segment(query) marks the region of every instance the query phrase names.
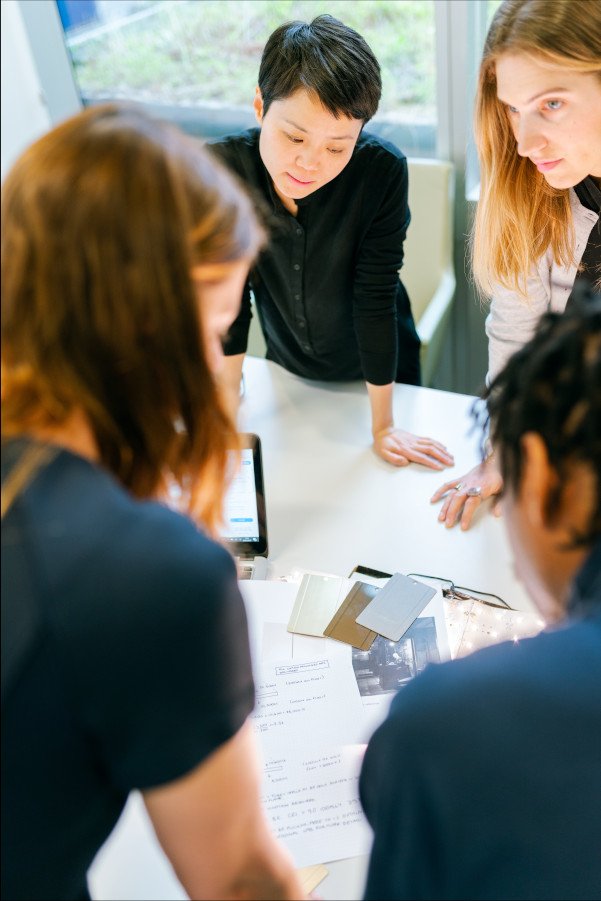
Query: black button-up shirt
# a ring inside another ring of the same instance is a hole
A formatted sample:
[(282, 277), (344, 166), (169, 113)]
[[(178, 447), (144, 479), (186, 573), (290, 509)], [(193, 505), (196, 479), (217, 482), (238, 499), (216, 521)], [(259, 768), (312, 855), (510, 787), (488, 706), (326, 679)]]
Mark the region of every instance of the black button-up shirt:
[(403, 244), (409, 222), (407, 160), (395, 146), (371, 134), (361, 134), (348, 164), (336, 178), (306, 198), (297, 201), (297, 217), (288, 212), (275, 192), (259, 154), (259, 128), (213, 142), (211, 149), (226, 163), (271, 212), (269, 246), (262, 252), (249, 277), (240, 312), (225, 343), (226, 355), (245, 353), (251, 316), (250, 293), (252, 289), (266, 342), (268, 358), (304, 378), (324, 380), (349, 380), (363, 378), (376, 386), (396, 381), (419, 384), (419, 343), (407, 295), (398, 274), (403, 262)]
[(581, 204), (586, 208), (598, 214), (599, 218), (590, 233), (589, 238), (581, 259), (574, 287), (568, 299), (566, 306), (571, 306), (575, 295), (575, 289), (580, 279), (586, 279), (593, 287), (597, 287), (601, 278), (601, 191), (592, 177), (588, 176), (573, 188)]

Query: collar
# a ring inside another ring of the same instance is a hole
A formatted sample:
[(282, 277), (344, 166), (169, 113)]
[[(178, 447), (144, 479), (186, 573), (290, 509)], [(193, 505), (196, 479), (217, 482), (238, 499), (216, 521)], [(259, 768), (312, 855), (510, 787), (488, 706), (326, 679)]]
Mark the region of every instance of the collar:
[(594, 213), (601, 214), (601, 190), (592, 176), (588, 176), (583, 180), (575, 185), (573, 189), (582, 206), (586, 209)]

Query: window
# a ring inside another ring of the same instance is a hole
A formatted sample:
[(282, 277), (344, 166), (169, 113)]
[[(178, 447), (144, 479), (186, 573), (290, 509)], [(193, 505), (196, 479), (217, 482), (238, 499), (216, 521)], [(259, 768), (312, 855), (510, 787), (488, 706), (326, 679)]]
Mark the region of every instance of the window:
[(370, 129), (398, 143), (408, 155), (435, 155), (436, 138), (436, 88), (434, 0), (353, 0), (199, 0), (56, 0), (75, 77), (84, 105), (110, 99), (129, 99), (142, 102), (193, 133), (209, 137), (255, 124), (251, 106), (262, 49), (269, 34), (279, 25), (294, 18), (308, 21), (322, 13), (329, 13), (359, 31), (372, 47), (382, 67), (383, 95), (380, 110)]
[(487, 25), (490, 25), (492, 19), (496, 11), (501, 4), (502, 0), (487, 0)]
[[(172, 120), (191, 133), (211, 137), (254, 125), (251, 104), (261, 51), (268, 34), (281, 22), (295, 18), (309, 20), (324, 10), (351, 24), (364, 35), (380, 59), (383, 71), (384, 93), (380, 114), (369, 127), (398, 145), (409, 156), (439, 156), (454, 163), (456, 180), (454, 218), (455, 271), (458, 280), (451, 347), (441, 365), (440, 385), (471, 394), (480, 384), (487, 367), (483, 321), (484, 312), (475, 300), (465, 268), (465, 237), (469, 232), (473, 205), (466, 200), (477, 197), (478, 169), (471, 127), (475, 77), (488, 24), (500, 0), (343, 0), (147, 0), (1, 0), (17, 4), (24, 25), (26, 41), (39, 76), (41, 91), (38, 98), (52, 123), (58, 123), (85, 105), (112, 98), (129, 98), (144, 102), (155, 114)], [(14, 78), (7, 87), (14, 95), (13, 107), (22, 106), (22, 85)], [(8, 135), (16, 133), (12, 122), (3, 132), (3, 155)]]
[[(478, 0), (474, 4), (472, 0), (471, 14), (471, 39), (469, 43), (471, 60), (467, 76), (471, 83), (470, 95), (475, 97), (478, 74), (482, 52), (487, 33), (493, 17), (502, 0)], [(473, 135), (470, 128), (466, 143), (466, 197), (468, 201), (473, 203), (478, 200), (480, 189), (479, 165)]]

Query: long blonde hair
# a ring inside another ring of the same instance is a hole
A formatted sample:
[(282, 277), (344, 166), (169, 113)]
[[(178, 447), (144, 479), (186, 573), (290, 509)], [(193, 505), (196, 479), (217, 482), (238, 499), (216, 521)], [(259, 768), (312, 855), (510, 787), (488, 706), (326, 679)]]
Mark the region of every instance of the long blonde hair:
[(537, 260), (550, 249), (556, 263), (566, 265), (573, 262), (573, 228), (568, 189), (553, 189), (528, 158), (519, 156), (506, 110), (497, 97), (495, 63), (503, 53), (526, 53), (544, 63), (565, 68), (575, 72), (597, 74), (601, 79), (601, 3), (577, 0), (505, 0), (496, 12), (489, 29), (480, 66), (475, 111), (474, 129), (480, 164), (480, 196), (472, 233), (472, 262), (475, 281), (481, 293), (490, 297), (496, 284), (525, 295), (526, 277)]
[(236, 432), (224, 408), (203, 351), (202, 327), (191, 273), (194, 266), (252, 259), (265, 237), (246, 194), (199, 143), (129, 105), (109, 104), (88, 109), (53, 129), (25, 151), (8, 175), (2, 189), (2, 435), (4, 439), (63, 424), (75, 408), (83, 411), (93, 431), (102, 464), (138, 497), (150, 497), (162, 491), (167, 477), (180, 484), (194, 514), (214, 533), (221, 518), (229, 449), (237, 446)]

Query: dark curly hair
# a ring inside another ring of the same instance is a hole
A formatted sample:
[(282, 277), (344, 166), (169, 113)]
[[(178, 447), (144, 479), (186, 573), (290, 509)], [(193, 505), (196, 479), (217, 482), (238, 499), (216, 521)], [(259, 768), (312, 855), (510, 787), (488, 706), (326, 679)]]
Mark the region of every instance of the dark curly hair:
[(573, 305), (562, 314), (549, 313), (542, 316), (535, 337), (513, 356), (483, 395), (486, 404), (492, 442), (499, 456), (501, 473), (506, 484), (517, 492), (521, 485), (523, 466), (521, 437), (531, 431), (538, 433), (546, 445), (549, 460), (560, 478), (549, 503), (550, 516), (557, 508), (562, 494), (563, 476), (574, 463), (585, 464), (594, 476), (596, 496), (589, 521), (584, 531), (573, 534), (573, 546), (589, 546), (601, 535), (601, 294), (594, 292), (590, 284), (583, 281), (576, 286)]

